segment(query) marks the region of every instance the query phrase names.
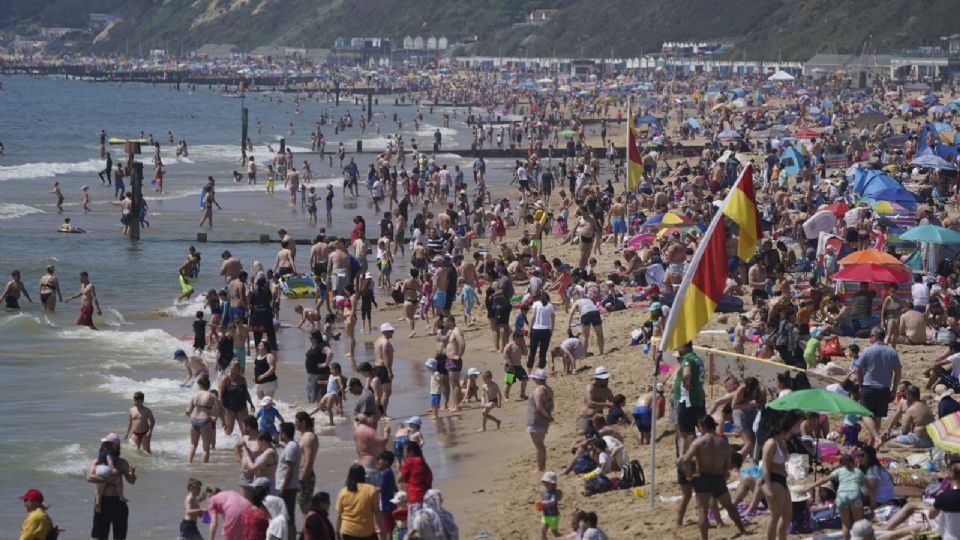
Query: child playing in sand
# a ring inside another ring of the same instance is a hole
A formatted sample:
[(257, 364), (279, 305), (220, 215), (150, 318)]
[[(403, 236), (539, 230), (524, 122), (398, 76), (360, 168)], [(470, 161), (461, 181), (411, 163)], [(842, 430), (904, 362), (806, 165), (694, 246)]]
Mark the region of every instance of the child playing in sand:
[(276, 425), (276, 421), (284, 422), (283, 417), (276, 408), (273, 399), (269, 396), (264, 396), (259, 403), (260, 407), (256, 411), (255, 415), (258, 419), (258, 429), (261, 431), (267, 430), (276, 442), (278, 431)]
[(305, 308), (301, 305), (296, 305), (294, 310), (301, 318), (297, 327), (298, 329), (302, 328), (305, 323), (310, 322), (310, 330), (314, 330), (320, 321), (320, 313), (315, 309)]
[(403, 449), (407, 442), (415, 442), (423, 448), (423, 437), (420, 428), (422, 424), (422, 419), (418, 416), (414, 416), (396, 426), (393, 442), (394, 453), (397, 458), (399, 466), (403, 463)]
[(326, 392), (316, 407), (307, 414), (312, 416), (321, 411), (327, 413), (328, 417), (328, 426), (335, 426), (334, 419), (334, 412), (339, 409), (342, 415), (342, 370), (339, 363), (331, 363), (331, 374), (328, 380)]
[(199, 503), (212, 493), (212, 489), (208, 488), (205, 492), (201, 492), (202, 483), (198, 480), (192, 478), (187, 481), (187, 494), (184, 501), (184, 505), (185, 511), (183, 519), (180, 525), (180, 533), (179, 537), (188, 540), (195, 540), (203, 538), (197, 526), (197, 519), (202, 517), (206, 511), (200, 507)]
[[(119, 458), (119, 448), (120, 441), (118, 435), (111, 433), (102, 439), (95, 468), (95, 474), (102, 479), (109, 481), (115, 478), (119, 472), (116, 466), (117, 461)], [(100, 511), (101, 500), (105, 489), (110, 482), (106, 482), (96, 484), (96, 489), (95, 506), (98, 512)], [(122, 501), (126, 501), (123, 495), (123, 481), (115, 483), (118, 495)]]
[(504, 394), (504, 401), (508, 401), (511, 387), (518, 379), (520, 382), (520, 392), (519, 399), (523, 400), (528, 398), (525, 394), (528, 377), (526, 372), (522, 364), (523, 357), (526, 356), (526, 345), (522, 333), (517, 332), (513, 332), (510, 342), (505, 345), (502, 351), (502, 355), (505, 363), (505, 374), (504, 379), (506, 387)]
[(434, 420), (435, 419), (439, 419), (439, 407), (441, 399), (441, 392), (440, 388), (441, 382), (441, 377), (437, 369), (437, 360), (434, 358), (430, 358), (425, 363), (426, 368), (430, 371), (430, 401)]
[(336, 314), (329, 313), (325, 318), (322, 328), (322, 332), (325, 340), (329, 343), (340, 338), (340, 333), (335, 331), (336, 319)]
[(541, 540), (546, 540), (549, 531), (555, 538), (560, 536), (559, 529), (559, 502), (562, 496), (562, 492), (557, 487), (557, 473), (548, 471), (544, 473), (541, 480), (544, 490), (542, 497), (538, 503), (538, 507), (541, 512), (540, 523), (542, 524), (541, 533)]
[(190, 386), (194, 380), (208, 375), (209, 371), (208, 365), (205, 359), (200, 356), (188, 356), (184, 350), (179, 349), (174, 352), (174, 360), (182, 363), (186, 371), (186, 377), (180, 385), (183, 388)]
[(481, 401), (478, 395), (479, 391), (479, 387), (477, 383), (477, 380), (481, 373), (479, 369), (475, 368), (470, 368), (467, 372), (467, 376), (460, 384), (463, 397), (460, 403), (460, 406), (465, 405), (471, 401)]
[(502, 424), (500, 420), (489, 413), (495, 408), (499, 408), (502, 401), (502, 395), (499, 387), (493, 380), (492, 371), (486, 370), (483, 373), (483, 385), (481, 393), (481, 400), (483, 404), (482, 422), (480, 431), (486, 431), (486, 424), (488, 419), (493, 420), (497, 425), (498, 430)]
[(514, 331), (517, 332), (523, 333), (529, 324), (528, 313), (530, 309), (529, 305), (524, 305), (520, 307), (520, 313), (517, 314), (514, 321)]

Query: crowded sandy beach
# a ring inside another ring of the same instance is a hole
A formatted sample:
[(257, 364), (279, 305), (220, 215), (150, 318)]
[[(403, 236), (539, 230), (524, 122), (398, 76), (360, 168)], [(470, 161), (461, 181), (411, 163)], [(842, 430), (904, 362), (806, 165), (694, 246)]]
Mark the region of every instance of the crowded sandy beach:
[[(248, 91), (250, 121), (241, 143), (237, 100), (211, 91), (5, 77), (0, 100), (75, 91), (117, 95), (80, 134), (51, 132), (72, 160), (46, 170), (30, 136), (44, 130), (30, 119), (16, 135), (0, 126), (0, 180), (10, 187), (2, 201), (5, 281), (0, 325), (10, 342), (9, 369), (24, 389), (45, 388), (28, 410), (50, 416), (50, 430), (9, 444), (21, 510), (3, 520), (25, 540), (59, 537), (280, 539), (641, 538), (665, 533), (684, 538), (959, 538), (960, 529), (960, 309), (957, 302), (960, 182), (956, 117), (960, 95), (950, 84), (915, 85), (880, 77), (860, 88), (843, 72), (814, 78), (779, 70), (678, 76), (628, 70), (610, 80), (525, 70), (442, 67), (353, 77), (375, 87), (377, 77), (406, 82), (372, 102), (333, 95), (329, 85), (283, 93)], [(144, 109), (144, 98), (169, 104), (139, 123), (108, 108)]]

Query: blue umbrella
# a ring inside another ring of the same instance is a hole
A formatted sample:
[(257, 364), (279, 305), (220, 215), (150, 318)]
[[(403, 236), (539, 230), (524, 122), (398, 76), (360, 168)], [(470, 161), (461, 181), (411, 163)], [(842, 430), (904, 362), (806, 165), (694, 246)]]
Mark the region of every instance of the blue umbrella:
[(916, 157), (910, 164), (924, 168), (953, 171), (957, 170), (956, 166), (948, 162), (938, 155), (932, 154), (928, 154)]
[(960, 244), (960, 232), (934, 225), (922, 225), (909, 229), (900, 235), (901, 240), (924, 242), (938, 244)]
[(888, 188), (886, 189), (882, 189), (870, 195), (874, 200), (892, 201), (918, 202), (918, 199), (915, 194), (901, 188)]

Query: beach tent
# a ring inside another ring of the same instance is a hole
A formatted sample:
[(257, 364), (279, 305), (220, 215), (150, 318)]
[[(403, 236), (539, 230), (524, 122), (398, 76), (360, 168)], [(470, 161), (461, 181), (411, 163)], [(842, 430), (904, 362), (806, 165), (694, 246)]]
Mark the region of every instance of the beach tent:
[(902, 184), (895, 178), (879, 170), (865, 169), (857, 167), (852, 169), (854, 171), (853, 178), (851, 182), (851, 189), (854, 194), (864, 196), (868, 196), (885, 189), (903, 189)]
[(786, 82), (795, 80), (795, 77), (781, 70), (779, 70), (768, 78), (769, 81)]
[(643, 125), (651, 125), (657, 128), (662, 130), (660, 120), (653, 116), (646, 115), (634, 118), (634, 127), (637, 128)]
[(789, 146), (781, 153), (780, 160), (781, 165), (786, 171), (788, 175), (797, 175), (802, 167), (806, 163), (806, 159), (802, 154), (795, 146)]
[[(938, 156), (949, 162), (953, 162), (956, 158), (958, 154), (957, 137), (957, 131), (952, 125), (938, 122), (933, 124), (933, 122), (924, 124), (919, 137), (919, 149), (916, 156), (921, 156), (929, 154), (933, 154)], [(928, 145), (928, 139), (932, 136), (934, 145), (932, 147)]]

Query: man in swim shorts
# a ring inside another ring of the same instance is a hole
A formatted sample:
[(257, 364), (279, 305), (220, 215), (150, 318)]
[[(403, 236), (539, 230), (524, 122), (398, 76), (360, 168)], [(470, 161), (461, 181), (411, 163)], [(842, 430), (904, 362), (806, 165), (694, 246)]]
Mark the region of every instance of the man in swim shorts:
[[(747, 532), (731, 499), (726, 484), (728, 472), (732, 467), (732, 451), (726, 439), (716, 434), (717, 425), (712, 416), (706, 415), (700, 420), (699, 425), (702, 435), (692, 442), (684, 455), (680, 457), (679, 464), (681, 471), (692, 483), (698, 505), (698, 522), (702, 538), (707, 538), (708, 526), (708, 510), (711, 506), (711, 498), (726, 509), (734, 523), (743, 535)], [(699, 474), (693, 477), (694, 464)]]
[(392, 382), (394, 375), (392, 370), (394, 357), (394, 348), (390, 341), (394, 334), (394, 327), (389, 323), (383, 323), (380, 327), (381, 336), (378, 337), (374, 345), (374, 364), (373, 368), (375, 376), (380, 380), (380, 389), (377, 400), (382, 409), (384, 415), (387, 416), (387, 409), (392, 391)]
[(98, 316), (102, 316), (102, 313), (94, 284), (89, 279), (88, 272), (84, 271), (79, 273), (79, 279), (81, 286), (80, 290), (75, 294), (65, 299), (65, 303), (80, 296), (81, 300), (80, 314), (76, 322), (77, 326), (87, 326), (94, 330), (97, 330), (93, 322), (93, 312), (95, 307)]
[(7, 310), (20, 310), (19, 299), (22, 293), (32, 304), (33, 302), (21, 279), (21, 274), (19, 270), (14, 270), (11, 274), (12, 279), (5, 286), (2, 296)]

